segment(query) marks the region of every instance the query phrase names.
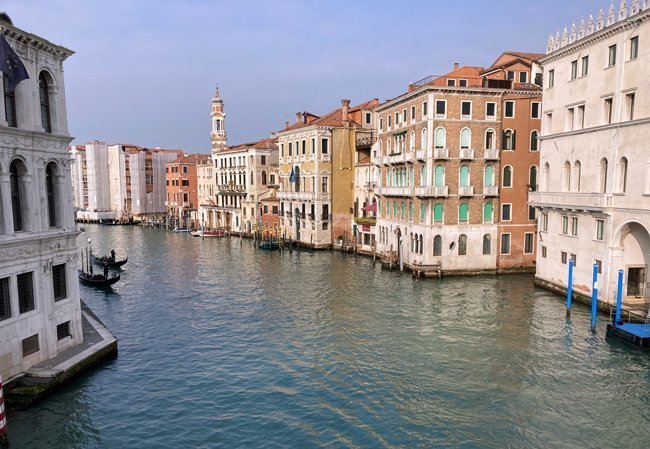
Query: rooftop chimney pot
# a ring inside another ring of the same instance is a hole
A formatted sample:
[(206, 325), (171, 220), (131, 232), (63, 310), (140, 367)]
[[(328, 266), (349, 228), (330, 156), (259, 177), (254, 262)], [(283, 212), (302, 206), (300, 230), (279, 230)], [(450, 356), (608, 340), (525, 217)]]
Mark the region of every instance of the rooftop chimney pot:
[(457, 62), (455, 62), (453, 66), (454, 70), (458, 70), (459, 68), (459, 63)]
[(296, 123), (301, 123), (302, 121), (302, 113), (300, 112), (296, 112)]
[(342, 121), (346, 124), (348, 120), (348, 116), (350, 100), (348, 99), (343, 99), (341, 100), (342, 108)]

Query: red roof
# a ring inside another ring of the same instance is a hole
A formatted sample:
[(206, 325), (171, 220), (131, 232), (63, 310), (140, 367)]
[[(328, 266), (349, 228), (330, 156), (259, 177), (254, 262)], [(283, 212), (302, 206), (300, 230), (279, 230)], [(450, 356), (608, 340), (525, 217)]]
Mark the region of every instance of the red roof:
[[(337, 127), (342, 127), (346, 126), (342, 117), (342, 107), (320, 117), (315, 116), (314, 114), (308, 114), (312, 117), (318, 117), (311, 120), (303, 118), (303, 122), (296, 122), (281, 130), (278, 132), (284, 132), (301, 128), (313, 125)], [(374, 99), (348, 108), (348, 126), (357, 127), (361, 127), (361, 124), (352, 119), (351, 114), (365, 109), (372, 109), (378, 105), (378, 99)]]

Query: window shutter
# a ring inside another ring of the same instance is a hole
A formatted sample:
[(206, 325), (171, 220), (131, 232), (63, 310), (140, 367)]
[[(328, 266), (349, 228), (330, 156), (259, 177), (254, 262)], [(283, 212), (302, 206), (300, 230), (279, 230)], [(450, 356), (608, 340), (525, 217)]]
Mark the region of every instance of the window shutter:
[(512, 134), (512, 150), (514, 151), (516, 148), (516, 131), (513, 131)]
[(502, 150), (506, 150), (506, 131), (503, 131), (502, 134)]

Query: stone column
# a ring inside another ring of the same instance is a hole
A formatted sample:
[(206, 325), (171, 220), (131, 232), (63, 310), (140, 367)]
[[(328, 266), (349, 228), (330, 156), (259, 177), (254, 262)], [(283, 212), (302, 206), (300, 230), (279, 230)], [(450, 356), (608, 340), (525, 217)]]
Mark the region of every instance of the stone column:
[(0, 201), (1, 205), (0, 212), (3, 214), (0, 218), (2, 221), (4, 226), (0, 226), (0, 233), (9, 234), (13, 234), (14, 230), (13, 225), (13, 218), (10, 188), (10, 177), (9, 173), (0, 173)]

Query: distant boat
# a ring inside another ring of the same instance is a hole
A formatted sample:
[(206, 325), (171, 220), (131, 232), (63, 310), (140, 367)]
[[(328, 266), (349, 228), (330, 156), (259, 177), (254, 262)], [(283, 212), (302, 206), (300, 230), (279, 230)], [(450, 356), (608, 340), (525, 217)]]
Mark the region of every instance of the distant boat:
[(105, 287), (110, 286), (114, 284), (120, 280), (120, 274), (115, 275), (112, 277), (107, 278), (102, 274), (94, 274), (88, 273), (82, 270), (78, 270), (78, 276), (80, 281), (85, 284), (90, 286), (101, 287)]
[(188, 228), (183, 227), (179, 228), (180, 227), (175, 227), (174, 229), (173, 227), (173, 232), (178, 233), (190, 233), (190, 229)]
[(105, 225), (115, 226), (134, 225), (138, 224), (138, 222), (131, 220), (122, 220), (112, 219), (114, 220), (107, 219), (109, 220), (103, 219), (105, 220), (100, 220), (100, 224)]
[(108, 256), (97, 257), (91, 253), (91, 261), (95, 264), (101, 266), (107, 264), (109, 268), (119, 268), (128, 262), (128, 257), (122, 260), (115, 260)]
[(194, 236), (199, 237), (223, 237), (228, 235), (226, 231), (222, 230), (205, 230), (203, 231), (197, 231), (190, 233)]
[(279, 250), (280, 246), (278, 242), (276, 241), (264, 241), (259, 244), (259, 248), (263, 250), (273, 251), (274, 250)]

